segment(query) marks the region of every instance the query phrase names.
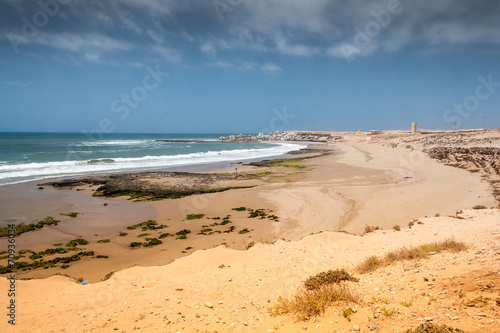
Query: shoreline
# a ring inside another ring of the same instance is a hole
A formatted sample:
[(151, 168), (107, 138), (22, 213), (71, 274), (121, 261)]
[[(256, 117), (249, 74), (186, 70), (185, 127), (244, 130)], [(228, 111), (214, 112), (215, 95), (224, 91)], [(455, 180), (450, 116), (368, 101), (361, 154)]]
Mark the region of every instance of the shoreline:
[[(305, 159), (300, 156), (262, 166), (240, 165), (237, 172), (254, 178), (218, 179), (207, 185), (242, 184), (254, 187), (156, 201), (132, 202), (123, 197), (111, 198), (91, 197), (97, 186), (79, 185), (70, 190), (45, 187), (46, 194), (68, 193), (87, 200), (76, 200), (71, 208), (95, 202), (75, 218), (60, 216), (61, 224), (16, 236), (17, 249), (40, 238), (41, 233), (55, 231), (66, 237), (62, 243), (80, 236), (90, 242), (78, 251), (93, 251), (93, 256), (69, 263), (68, 269), (54, 268), (17, 272), (17, 280), (37, 276), (33, 281), (19, 281), (21, 331), (31, 331), (35, 321), (53, 332), (64, 326), (79, 331), (100, 329), (104, 331), (127, 330), (135, 326), (149, 331), (162, 327), (169, 331), (203, 330), (208, 327), (223, 331), (235, 328), (252, 331), (279, 330), (297, 332), (306, 328), (320, 331), (349, 330), (354, 326), (339, 314), (342, 309), (333, 307), (314, 322), (297, 322), (289, 316), (270, 317), (267, 310), (281, 296), (290, 296), (307, 277), (329, 269), (345, 268), (351, 271), (363, 259), (405, 246), (421, 244), (451, 238), (466, 242), (472, 249), (462, 254), (440, 254), (427, 259), (397, 264), (368, 275), (358, 275), (364, 301), (354, 305), (359, 313), (351, 315), (356, 324), (367, 329), (376, 323), (385, 329), (413, 325), (427, 318), (446, 323), (447, 314), (461, 319), (456, 326), (463, 328), (482, 325), (476, 332), (489, 332), (497, 318), (493, 305), (465, 310), (452, 310), (454, 297), (455, 284), (457, 274), (468, 274), (473, 277), (467, 290), (467, 302), (482, 295), (475, 279), (486, 279), (474, 270), (493, 274), (500, 273), (496, 256), (500, 247), (499, 211), (492, 186), (498, 177), (453, 166), (446, 159), (439, 162), (421, 150), (363, 141), (337, 143), (318, 148), (334, 149), (334, 154)], [(110, 228), (109, 233), (94, 230), (107, 219), (96, 214), (98, 208), (109, 215), (111, 208), (130, 219)], [(161, 177), (145, 181), (160, 185), (197, 184), (192, 178)], [(375, 306), (393, 307), (398, 316), (386, 318), (377, 314)], [(141, 204), (152, 209), (156, 223), (134, 226), (149, 219), (140, 208)], [(205, 175), (234, 174), (232, 166), (210, 171)], [(162, 240), (160, 245), (144, 246), (148, 238)], [(412, 300), (416, 308), (407, 309), (399, 303)], [(366, 226), (378, 227), (382, 230), (364, 234)], [(89, 285), (76, 284), (74, 279), (89, 280)], [(130, 249), (131, 242), (140, 242), (141, 247)], [(154, 315), (156, 307), (161, 307), (161, 316)], [(70, 252), (46, 258), (71, 255), (78, 252)], [(0, 286), (7, 285), (7, 279), (0, 278)], [(448, 291), (450, 296), (440, 297), (442, 290)], [(123, 211), (123, 207), (133, 207), (129, 214)], [(423, 291), (433, 294), (422, 300)], [(214, 308), (204, 307), (204, 302), (210, 302)], [(72, 277), (53, 276), (54, 272)], [(387, 292), (387, 277), (392, 278)], [(41, 244), (35, 251), (44, 251)], [(109, 237), (109, 242), (98, 241)], [(387, 300), (381, 303), (373, 298)], [(110, 257), (97, 259), (98, 255)]]
[[(34, 202), (41, 203), (37, 195), (58, 194), (74, 203), (58, 213), (78, 212), (78, 216), (73, 218), (56, 215), (52, 217), (62, 221), (60, 225), (18, 235), (22, 249), (39, 252), (81, 237), (91, 244), (78, 247), (84, 251), (94, 251), (93, 259), (82, 257), (66, 269), (54, 268), (22, 272), (20, 276), (44, 278), (57, 273), (98, 281), (108, 274), (135, 265), (164, 265), (197, 251), (224, 245), (236, 250), (245, 250), (257, 243), (272, 243), (279, 239), (297, 241), (309, 235), (329, 231), (342, 231), (354, 234), (362, 234), (366, 226), (378, 227), (386, 230), (398, 225), (403, 228), (412, 220), (437, 214), (452, 215), (458, 210), (480, 204), (493, 205), (494, 201), (486, 185), (481, 183), (471, 174), (463, 170), (447, 167), (432, 160), (424, 154), (397, 148), (388, 148), (377, 145), (340, 143), (321, 147), (336, 151), (332, 154), (309, 159), (307, 154), (290, 156), (291, 165), (277, 159), (280, 163), (261, 166), (240, 164), (237, 174), (232, 166), (207, 172), (176, 177), (161, 174), (141, 179), (143, 183), (156, 186), (199, 186), (198, 175), (213, 175), (209, 183), (202, 179), (202, 186), (209, 188), (226, 187), (231, 190), (157, 201), (130, 202), (124, 198), (91, 197), (99, 185), (76, 184), (66, 188), (53, 188), (45, 185), (43, 190), (34, 190)], [(131, 226), (150, 220), (167, 227), (163, 230), (126, 230)], [(249, 218), (250, 210), (262, 210), (265, 215), (264, 219)], [(150, 238), (163, 243), (152, 247), (140, 245), (147, 243)], [(183, 230), (190, 231), (184, 240), (175, 234)], [(188, 215), (204, 215), (199, 219), (188, 220)], [(139, 248), (130, 249), (133, 242), (139, 242)], [(245, 207), (244, 212), (233, 211), (239, 207)], [(472, 194), (463, 188), (475, 188)], [(219, 224), (227, 216), (228, 224)], [(462, 178), (461, 183), (453, 183), (456, 178)], [(5, 239), (0, 239), (0, 246), (5, 245)], [(109, 257), (97, 260), (96, 255)], [(276, 216), (276, 220), (270, 220), (267, 216)], [(417, 164), (411, 159), (420, 158)], [(60, 203), (65, 200), (52, 198)], [(162, 239), (164, 233), (171, 234)]]

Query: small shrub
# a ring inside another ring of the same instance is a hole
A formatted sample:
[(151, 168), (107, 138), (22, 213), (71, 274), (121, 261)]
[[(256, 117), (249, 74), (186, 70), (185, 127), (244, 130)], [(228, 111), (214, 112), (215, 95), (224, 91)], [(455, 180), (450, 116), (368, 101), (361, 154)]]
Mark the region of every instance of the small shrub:
[(110, 239), (100, 239), (102, 240), (98, 240), (97, 243), (109, 243), (110, 241)]
[(356, 302), (359, 300), (359, 296), (355, 295), (350, 288), (346, 284), (342, 283), (343, 284), (336, 284), (322, 285), (319, 289), (309, 290), (301, 287), (294, 296), (287, 298), (279, 297), (276, 305), (269, 308), (268, 312), (273, 316), (281, 315), (290, 313), (295, 315), (298, 320), (307, 320), (312, 317), (317, 316), (325, 312), (328, 307), (339, 302)]
[(408, 307), (412, 306), (412, 301), (407, 302), (403, 301), (401, 303), (402, 306)]
[(255, 210), (251, 209), (248, 209), (249, 213), (249, 218), (254, 218), (259, 217), (261, 219), (265, 218), (267, 215), (264, 210), (265, 209), (259, 209)]
[(60, 215), (72, 217), (72, 218), (76, 218), (77, 217), (79, 213), (77, 212), (70, 212), (68, 213), (60, 213)]
[(66, 247), (76, 247), (78, 245), (86, 245), (90, 243), (88, 241), (84, 239), (79, 238), (69, 241), (66, 245)]
[(133, 242), (128, 245), (132, 248), (137, 248), (143, 245), (142, 244), (141, 242)]
[(245, 211), (246, 209), (246, 207), (238, 207), (236, 208), (232, 208), (232, 210), (239, 211)]
[(343, 281), (359, 282), (359, 280), (347, 272), (343, 269), (339, 270), (331, 270), (324, 272), (322, 272), (314, 276), (309, 277), (304, 283), (304, 287), (309, 290), (319, 289), (321, 286), (331, 284), (337, 284)]
[(206, 215), (204, 214), (188, 214), (186, 217), (187, 220), (201, 219), (202, 218)]
[(395, 311), (396, 310), (392, 309), (389, 310), (384, 307), (382, 307), (381, 312), (383, 315), (389, 317), (393, 315)]
[(237, 233), (242, 234), (248, 233), (251, 231), (246, 228), (245, 228), (241, 230)]
[(448, 239), (441, 242), (427, 243), (419, 246), (408, 248), (404, 247), (387, 253), (384, 257), (371, 256), (357, 266), (356, 269), (359, 273), (365, 273), (373, 271), (380, 267), (389, 265), (395, 262), (414, 259), (427, 258), (430, 252), (441, 252), (446, 251), (459, 252), (467, 249), (467, 245), (461, 242), (458, 242), (453, 239)]
[(393, 228), (393, 230), (398, 231), (402, 230), (400, 229), (402, 228), (398, 225), (394, 225)]
[(182, 235), (178, 237), (176, 238), (178, 239), (187, 239), (187, 236), (186, 235)]
[(129, 233), (121, 232), (120, 231), (119, 236), (122, 237), (129, 235), (127, 234)]
[(180, 236), (184, 235), (184, 236), (190, 233), (191, 233), (191, 231), (187, 229), (182, 229), (184, 230), (181, 230), (175, 233), (175, 235)]
[(473, 208), (475, 210), (486, 209), (488, 208), (484, 205), (475, 205)]
[(426, 323), (418, 326), (417, 328), (411, 329), (406, 330), (404, 333), (464, 333), (464, 331), (460, 329), (456, 328), (454, 328), (444, 325), (438, 325), (430, 323)]
[(355, 311), (350, 307), (347, 308), (342, 310), (342, 314), (344, 318), (345, 318), (349, 321), (351, 321), (350, 316)]
[(162, 244), (162, 241), (161, 241), (156, 238), (151, 238), (153, 239), (148, 239), (148, 242), (144, 243), (143, 242), (143, 246), (148, 247)]
[(157, 238), (162, 239), (168, 237), (172, 237), (173, 235), (169, 233), (163, 233)]
[(415, 221), (413, 220), (408, 223), (408, 227), (411, 228), (415, 223)]
[(365, 234), (373, 232), (377, 230), (380, 230), (380, 227), (378, 226), (370, 226), (366, 225), (364, 230)]

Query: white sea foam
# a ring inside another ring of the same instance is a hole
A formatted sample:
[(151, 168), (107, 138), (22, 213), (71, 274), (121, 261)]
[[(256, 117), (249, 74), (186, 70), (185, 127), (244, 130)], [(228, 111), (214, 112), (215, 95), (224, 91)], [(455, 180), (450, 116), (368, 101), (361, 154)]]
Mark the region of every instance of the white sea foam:
[(136, 158), (114, 158), (111, 160), (106, 158), (89, 160), (75, 161), (65, 161), (38, 163), (30, 163), (11, 165), (0, 165), (0, 184), (8, 184), (51, 177), (69, 176), (69, 175), (130, 170), (153, 169), (167, 167), (213, 163), (232, 161), (239, 161), (249, 159), (255, 159), (281, 155), (289, 151), (303, 148), (307, 146), (287, 143), (280, 143), (280, 144), (269, 148), (228, 150), (201, 152), (186, 154), (155, 156), (147, 156)]

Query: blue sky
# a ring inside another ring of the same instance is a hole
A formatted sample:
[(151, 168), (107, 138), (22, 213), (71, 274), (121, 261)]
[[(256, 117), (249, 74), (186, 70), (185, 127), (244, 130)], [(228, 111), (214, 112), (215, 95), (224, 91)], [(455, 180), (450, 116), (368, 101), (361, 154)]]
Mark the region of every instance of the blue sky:
[(404, 129), (415, 120), (423, 128), (482, 128), (485, 116), (487, 128), (500, 126), (500, 1), (442, 0), (438, 1), (386, 0), (361, 1), (357, 0), (109, 0), (44, 0), (38, 1), (4, 0), (0, 4), (0, 131), (45, 131), (98, 133), (114, 132), (195, 133), (252, 133), (280, 130), (337, 130)]

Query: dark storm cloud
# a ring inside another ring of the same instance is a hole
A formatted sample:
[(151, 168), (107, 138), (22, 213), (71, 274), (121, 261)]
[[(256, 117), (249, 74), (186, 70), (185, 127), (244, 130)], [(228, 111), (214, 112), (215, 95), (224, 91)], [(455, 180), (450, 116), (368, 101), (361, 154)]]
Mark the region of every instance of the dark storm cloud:
[[(415, 45), (427, 52), (481, 46), (497, 50), (500, 43), (499, 19), (500, 15), (500, 2), (485, 0), (474, 1), (462, 0), (423, 1), (411, 0), (376, 0), (372, 1), (350, 0), (216, 0), (212, 1), (192, 0), (116, 0), (108, 1), (86, 0), (42, 0), (48, 10), (44, 10), (39, 2), (7, 0), (0, 3), (1, 35), (6, 46), (16, 44), (18, 48), (41, 45), (79, 55), (82, 60), (97, 61), (109, 52), (129, 52), (141, 50), (174, 62), (182, 62), (183, 54), (193, 49), (215, 58), (220, 50), (251, 50), (299, 56), (326, 55), (337, 57), (346, 57), (346, 51), (353, 57), (366, 56), (378, 51), (396, 52)], [(43, 12), (48, 12), (47, 23), (43, 21)], [(30, 30), (29, 23), (35, 27), (36, 33)]]

